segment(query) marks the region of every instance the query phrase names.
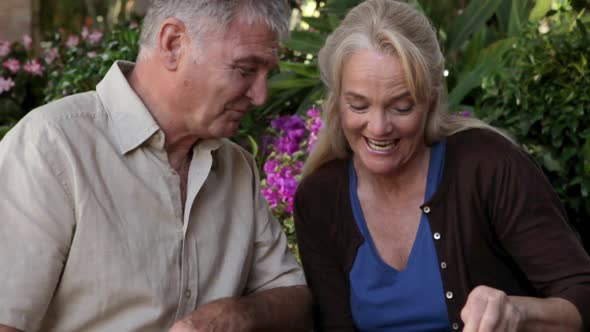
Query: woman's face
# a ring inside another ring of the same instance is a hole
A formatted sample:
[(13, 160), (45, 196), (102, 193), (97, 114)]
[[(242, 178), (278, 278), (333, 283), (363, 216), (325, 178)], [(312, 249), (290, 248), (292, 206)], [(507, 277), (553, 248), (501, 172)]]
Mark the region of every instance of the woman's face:
[(342, 87), (338, 102), (344, 135), (354, 153), (355, 165), (375, 175), (397, 175), (425, 153), (424, 130), (428, 109), (428, 102), (418, 102), (413, 99), (407, 86), (401, 65), (397, 57), (382, 54), (374, 50), (361, 50), (350, 56), (343, 64)]

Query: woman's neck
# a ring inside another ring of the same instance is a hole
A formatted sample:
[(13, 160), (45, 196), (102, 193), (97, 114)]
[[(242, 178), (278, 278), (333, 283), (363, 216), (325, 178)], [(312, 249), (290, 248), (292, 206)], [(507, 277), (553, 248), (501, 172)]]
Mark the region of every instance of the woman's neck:
[(387, 174), (376, 174), (371, 172), (361, 165), (356, 158), (354, 164), (357, 175), (357, 192), (374, 197), (386, 198), (391, 202), (395, 201), (404, 204), (410, 201), (423, 200), (426, 185), (430, 155), (430, 147), (424, 146), (414, 157), (401, 167)]

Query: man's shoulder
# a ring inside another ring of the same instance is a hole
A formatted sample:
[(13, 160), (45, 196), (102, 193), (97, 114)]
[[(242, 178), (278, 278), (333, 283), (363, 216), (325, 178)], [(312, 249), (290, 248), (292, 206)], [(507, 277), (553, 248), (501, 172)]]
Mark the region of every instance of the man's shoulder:
[(101, 114), (104, 114), (102, 105), (95, 90), (64, 97), (41, 106), (28, 113), (25, 119), (30, 122), (49, 122), (54, 123), (67, 122), (68, 119), (83, 117), (89, 117), (91, 118)]
[(36, 108), (31, 111), (25, 116), (10, 130), (5, 139), (13, 138), (13, 139), (45, 143), (52, 140), (59, 133), (74, 137), (78, 136), (78, 132), (88, 131), (88, 126), (81, 126), (81, 122), (96, 122), (96, 117), (106, 116), (103, 110), (99, 99), (94, 91), (81, 93), (62, 98)]

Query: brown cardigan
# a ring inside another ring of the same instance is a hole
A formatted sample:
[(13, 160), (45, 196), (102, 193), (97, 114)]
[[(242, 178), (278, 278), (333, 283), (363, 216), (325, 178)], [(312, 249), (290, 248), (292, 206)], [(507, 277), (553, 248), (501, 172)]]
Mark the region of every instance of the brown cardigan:
[[(460, 312), (471, 290), (480, 284), (502, 290), (509, 295), (564, 298), (573, 303), (582, 315), (585, 330), (590, 330), (590, 259), (567, 224), (565, 213), (556, 194), (542, 172), (524, 151), (496, 133), (483, 129), (471, 129), (448, 137), (443, 178), (435, 195), (420, 208), (427, 214), (434, 238), (451, 326), (455, 330), (463, 328)], [(347, 160), (334, 160), (324, 165), (302, 181), (295, 196), (295, 220), (300, 253), (308, 283), (316, 300), (315, 313), (316, 331), (355, 331), (349, 303), (349, 275), (358, 247), (364, 240), (354, 221), (350, 203)]]

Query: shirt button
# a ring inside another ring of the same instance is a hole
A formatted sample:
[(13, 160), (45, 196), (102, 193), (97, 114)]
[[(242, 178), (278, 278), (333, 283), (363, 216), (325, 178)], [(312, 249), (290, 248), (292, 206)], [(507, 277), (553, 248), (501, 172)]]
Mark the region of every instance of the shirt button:
[(453, 293), (449, 291), (447, 293), (446, 291), (446, 295), (445, 293), (447, 299), (452, 299), (453, 297)]
[(431, 209), (430, 208), (429, 206), (425, 206), (423, 209), (423, 212), (427, 214), (429, 213)]
[(442, 269), (446, 269), (447, 265), (447, 263), (443, 261), (440, 265)]
[(185, 292), (185, 294), (184, 294), (186, 298), (190, 298), (192, 294), (190, 289), (186, 289)]
[(437, 232), (436, 231), (433, 235), (433, 236), (435, 240), (439, 240), (441, 238), (441, 234)]
[(457, 323), (453, 323), (452, 325), (452, 329), (454, 330), (458, 330), (459, 328), (459, 324)]

